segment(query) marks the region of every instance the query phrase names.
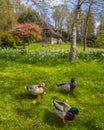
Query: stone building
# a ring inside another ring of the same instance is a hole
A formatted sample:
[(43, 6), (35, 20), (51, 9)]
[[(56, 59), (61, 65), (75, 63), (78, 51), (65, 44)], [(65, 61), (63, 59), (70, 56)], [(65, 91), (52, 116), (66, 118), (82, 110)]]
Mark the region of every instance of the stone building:
[(43, 25), (43, 40), (45, 43), (49, 43), (48, 42), (52, 44), (59, 44), (63, 43), (62, 39), (62, 35), (60, 34), (58, 30), (54, 29), (56, 28), (50, 24), (46, 22), (44, 22)]

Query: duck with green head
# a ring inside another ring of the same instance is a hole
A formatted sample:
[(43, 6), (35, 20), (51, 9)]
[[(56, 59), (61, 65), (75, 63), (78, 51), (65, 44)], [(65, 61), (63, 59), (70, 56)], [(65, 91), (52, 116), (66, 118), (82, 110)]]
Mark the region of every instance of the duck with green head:
[(66, 124), (67, 121), (72, 120), (74, 119), (75, 115), (77, 115), (79, 111), (78, 108), (69, 106), (67, 103), (61, 101), (53, 100), (53, 105), (55, 112), (57, 115), (57, 116), (61, 118), (63, 124)]
[(58, 88), (61, 88), (59, 89), (65, 92), (68, 92), (72, 90), (76, 87), (75, 80), (73, 77), (70, 81), (71, 82), (64, 82), (57, 84), (56, 84)]

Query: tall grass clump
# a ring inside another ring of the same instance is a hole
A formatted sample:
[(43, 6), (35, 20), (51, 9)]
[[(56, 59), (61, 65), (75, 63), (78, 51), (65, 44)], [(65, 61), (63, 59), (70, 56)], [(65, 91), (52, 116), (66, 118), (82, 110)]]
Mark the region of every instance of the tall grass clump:
[(84, 52), (81, 52), (77, 53), (76, 58), (77, 59), (85, 60), (88, 61), (95, 60), (104, 61), (104, 51), (88, 51)]
[[(27, 49), (16, 49), (6, 48), (4, 49), (0, 48), (0, 57), (1, 59), (6, 58), (4, 59), (10, 60), (17, 61), (25, 63), (35, 63), (39, 62), (44, 63), (54, 64), (55, 62), (55, 64), (60, 62), (62, 63), (66, 60), (67, 62), (69, 54), (69, 50), (58, 49), (54, 50), (50, 49), (40, 49), (35, 51)], [(95, 60), (104, 61), (104, 51), (87, 51), (85, 52), (78, 52), (76, 53), (76, 57), (77, 61), (79, 59), (84, 61), (88, 61)]]
[(43, 62), (52, 62), (50, 63), (55, 62), (59, 61), (57, 60), (61, 58), (63, 59), (67, 57), (69, 52), (67, 51), (61, 50), (59, 49), (55, 50), (41, 49), (36, 51), (25, 49), (16, 49), (7, 48), (3, 49), (0, 49), (0, 58), (3, 58), (1, 59), (5, 58), (5, 59), (17, 61), (30, 63)]

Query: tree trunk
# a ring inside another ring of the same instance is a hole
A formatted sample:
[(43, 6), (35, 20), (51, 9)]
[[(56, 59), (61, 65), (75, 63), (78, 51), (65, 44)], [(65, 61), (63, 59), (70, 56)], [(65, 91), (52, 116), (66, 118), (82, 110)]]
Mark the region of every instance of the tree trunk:
[(76, 25), (77, 27), (78, 13), (80, 9), (80, 5), (81, 7), (82, 1), (80, 0), (78, 0), (78, 2), (76, 6), (75, 12), (74, 19), (72, 27), (72, 31), (71, 42), (70, 52), (69, 57), (69, 62), (71, 62), (75, 59), (76, 51), (76, 27), (77, 29)]
[(93, 4), (93, 0), (90, 1), (92, 2), (90, 2), (87, 14), (85, 23), (85, 27), (84, 36), (84, 41), (83, 39), (84, 44), (83, 51), (87, 50), (86, 49), (86, 44), (87, 46), (86, 42), (87, 44), (87, 39), (88, 29), (88, 25), (90, 13), (92, 4)]
[(75, 59), (76, 51), (76, 24), (74, 22), (73, 26), (72, 35), (71, 44), (70, 53), (69, 60), (70, 62), (74, 60)]
[[(68, 41), (70, 37), (70, 33), (68, 29), (67, 36), (67, 41)], [(68, 28), (69, 28), (69, 27), (68, 26)]]
[(85, 28), (84, 37), (84, 41), (83, 39), (84, 44), (83, 51), (87, 50), (86, 49), (87, 44), (85, 43), (87, 43), (87, 39), (88, 27), (88, 19), (87, 19), (85, 24)]

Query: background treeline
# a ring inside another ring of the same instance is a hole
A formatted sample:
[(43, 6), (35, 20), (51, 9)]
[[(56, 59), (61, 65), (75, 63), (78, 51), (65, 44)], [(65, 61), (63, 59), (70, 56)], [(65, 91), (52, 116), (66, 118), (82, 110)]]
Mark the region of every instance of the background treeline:
[[(30, 7), (28, 3), (29, 2), (26, 3), (21, 0), (15, 0), (17, 1), (9, 0), (0, 0), (0, 45), (3, 47), (7, 46), (16, 48), (16, 46), (23, 45), (24, 49), (25, 48), (25, 44), (33, 42), (38, 42), (42, 41), (42, 24), (45, 20), (46, 21), (54, 25), (58, 31), (59, 30), (62, 35), (65, 42), (71, 40), (72, 27), (74, 20), (75, 10), (70, 9), (67, 5), (68, 4), (54, 6), (51, 8), (52, 12), (52, 14), (48, 13), (47, 5), (41, 5), (40, 2), (33, 2)], [(104, 45), (104, 16), (100, 17), (101, 18), (97, 21), (101, 24), (98, 26), (96, 26), (96, 20), (95, 16), (97, 16), (97, 9), (94, 14), (93, 12), (95, 11), (90, 10), (89, 13), (89, 17), (87, 25), (88, 26), (87, 39), (87, 46), (96, 47), (103, 47)], [(80, 44), (83, 44), (84, 40), (86, 24), (86, 20), (88, 15), (87, 9), (84, 10), (80, 8), (79, 15), (78, 13), (77, 32), (77, 42), (78, 40)], [(34, 8), (33, 10), (33, 6), (37, 7), (36, 9)], [(42, 12), (42, 14), (40, 10), (38, 9), (41, 8)], [(100, 5), (99, 8), (101, 7)]]
[(23, 45), (23, 48), (25, 48), (25, 44), (28, 43), (28, 44), (32, 42), (41, 41), (42, 39), (42, 19), (39, 14), (35, 11), (28, 7), (25, 7), (23, 4), (22, 5), (20, 0), (14, 1), (7, 0), (5, 1), (0, 1), (1, 2), (0, 7), (1, 8), (0, 15), (0, 46), (3, 47), (10, 47), (17, 48), (15, 47)]

